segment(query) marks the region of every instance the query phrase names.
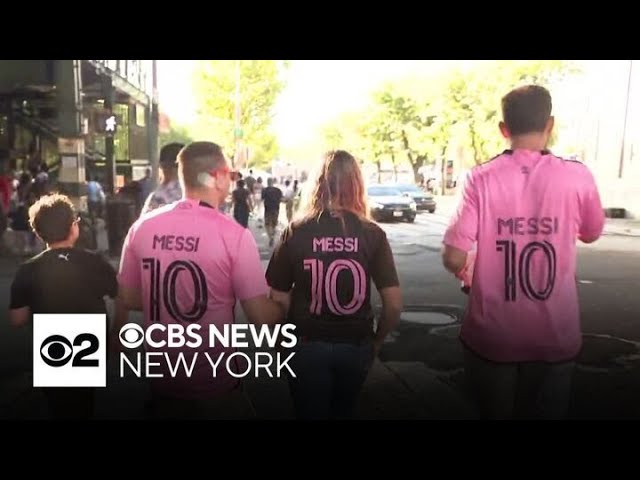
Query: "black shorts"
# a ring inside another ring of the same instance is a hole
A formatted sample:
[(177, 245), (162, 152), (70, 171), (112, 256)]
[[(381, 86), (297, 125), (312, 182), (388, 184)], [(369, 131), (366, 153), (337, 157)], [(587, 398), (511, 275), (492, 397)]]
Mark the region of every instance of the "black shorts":
[(279, 211), (265, 211), (264, 218), (265, 226), (269, 226), (276, 227), (278, 223)]

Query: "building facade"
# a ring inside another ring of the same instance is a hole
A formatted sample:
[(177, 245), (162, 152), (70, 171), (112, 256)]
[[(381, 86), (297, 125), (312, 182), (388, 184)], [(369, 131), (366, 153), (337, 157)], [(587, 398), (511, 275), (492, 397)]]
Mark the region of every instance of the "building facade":
[(27, 170), (34, 164), (46, 164), (52, 176), (72, 195), (77, 195), (79, 187), (90, 175), (105, 184), (105, 191), (112, 192), (129, 181), (142, 177), (147, 167), (156, 167), (158, 114), (155, 75), (155, 61), (147, 60), (0, 60), (0, 167), (4, 170)]
[(596, 179), (605, 209), (625, 209), (628, 217), (640, 219), (640, 62), (626, 60), (584, 61), (583, 66), (584, 73), (579, 80), (572, 80), (554, 90), (554, 109), (561, 133), (557, 150), (561, 154), (573, 153), (589, 167)]

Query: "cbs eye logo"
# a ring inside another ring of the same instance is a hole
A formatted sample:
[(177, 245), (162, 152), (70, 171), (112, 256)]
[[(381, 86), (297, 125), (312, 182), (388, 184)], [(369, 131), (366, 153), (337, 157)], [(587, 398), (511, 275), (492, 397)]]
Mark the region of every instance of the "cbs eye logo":
[(145, 338), (144, 331), (140, 325), (132, 323), (128, 323), (122, 327), (119, 333), (120, 343), (125, 347), (131, 349), (137, 348), (142, 345)]
[[(94, 334), (84, 333), (75, 337), (73, 344), (66, 338), (60, 335), (53, 335), (48, 337), (42, 342), (40, 352), (42, 360), (48, 365), (52, 367), (63, 367), (73, 358), (72, 367), (95, 367), (99, 366), (99, 359), (87, 359), (87, 357), (98, 351), (99, 345), (99, 340)], [(73, 346), (82, 346), (85, 342), (89, 342), (88, 346), (79, 350), (74, 354)]]
[(105, 314), (35, 314), (33, 320), (33, 387), (106, 387), (106, 340), (107, 320)]

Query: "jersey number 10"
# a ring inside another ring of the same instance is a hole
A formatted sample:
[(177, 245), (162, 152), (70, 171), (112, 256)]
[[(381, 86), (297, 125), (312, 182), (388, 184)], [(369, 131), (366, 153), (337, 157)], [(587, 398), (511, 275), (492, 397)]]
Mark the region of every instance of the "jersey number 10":
[[(332, 261), (325, 270), (324, 261), (317, 259), (306, 259), (303, 263), (305, 270), (311, 270), (311, 296), (310, 313), (320, 316), (325, 300), (329, 310), (336, 315), (349, 315), (358, 311), (364, 303), (366, 295), (367, 279), (364, 269), (358, 261), (350, 259), (341, 259)], [(350, 270), (353, 281), (353, 297), (346, 305), (342, 305), (338, 300), (337, 284), (338, 276), (342, 270)]]
[[(500, 240), (496, 242), (496, 251), (504, 253), (504, 263), (505, 267), (504, 274), (505, 301), (516, 301), (517, 283), (519, 283), (521, 289), (528, 299), (542, 301), (547, 300), (553, 291), (556, 273), (556, 253), (552, 244), (546, 241), (542, 242), (535, 241), (529, 243), (523, 248), (518, 257), (517, 246), (514, 241), (504, 240)], [(545, 287), (541, 290), (537, 290), (534, 286), (531, 277), (531, 260), (534, 253), (543, 252), (547, 265), (547, 273)]]

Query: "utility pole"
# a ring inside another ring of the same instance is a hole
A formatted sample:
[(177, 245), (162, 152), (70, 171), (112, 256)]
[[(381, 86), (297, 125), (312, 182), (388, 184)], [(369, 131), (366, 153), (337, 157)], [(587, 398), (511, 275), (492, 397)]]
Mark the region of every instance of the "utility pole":
[(619, 167), (618, 178), (622, 178), (623, 170), (625, 149), (626, 137), (628, 114), (630, 98), (630, 90), (631, 86), (632, 74), (633, 60), (629, 60), (629, 69), (627, 90), (625, 111), (624, 120), (622, 141), (620, 159), (619, 163)]
[(147, 128), (148, 128), (149, 161), (152, 169), (152, 179), (154, 189), (157, 185), (158, 171), (158, 142), (159, 120), (159, 104), (157, 84), (157, 60), (152, 60), (151, 68), (152, 80), (152, 89), (148, 112), (149, 119)]
[(236, 60), (236, 76), (235, 107), (235, 126), (234, 131), (235, 143), (234, 168), (240, 169), (243, 165), (242, 139), (241, 116), (241, 103), (240, 105), (241, 97), (240, 85), (241, 75), (241, 60)]

